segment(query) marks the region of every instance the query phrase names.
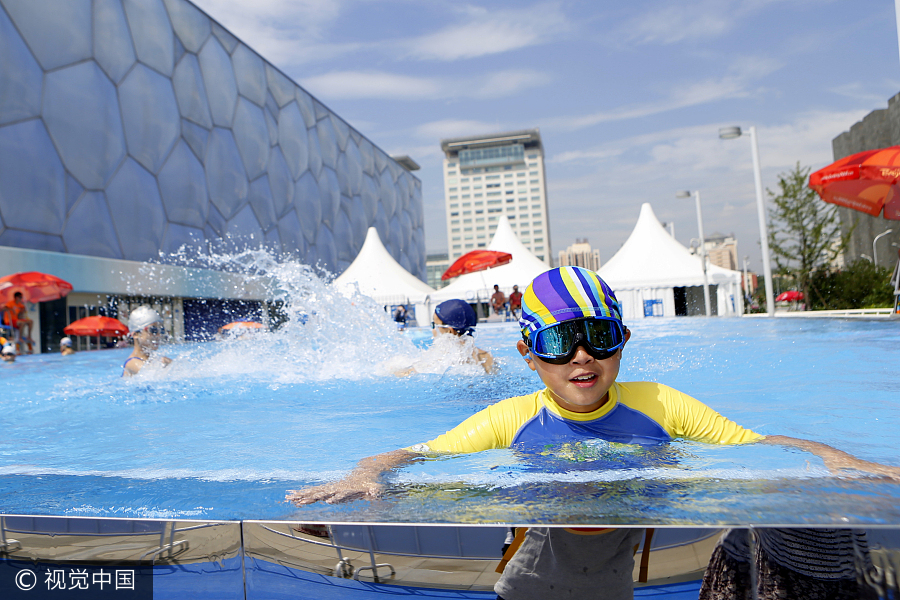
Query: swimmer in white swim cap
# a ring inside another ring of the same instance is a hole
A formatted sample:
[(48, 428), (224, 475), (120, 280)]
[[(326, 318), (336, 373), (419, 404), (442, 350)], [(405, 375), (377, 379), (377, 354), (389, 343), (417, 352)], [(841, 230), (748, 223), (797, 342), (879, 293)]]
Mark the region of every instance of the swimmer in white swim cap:
[[(128, 319), (128, 325), (133, 344), (133, 351), (123, 365), (123, 376), (130, 376), (136, 374), (149, 362), (158, 358), (151, 356), (159, 347), (165, 333), (162, 319), (158, 313), (149, 306), (140, 306), (131, 312)], [(173, 362), (168, 357), (162, 356), (158, 359), (164, 367)]]
[(74, 354), (73, 343), (70, 337), (63, 337), (60, 341), (60, 347), (61, 355), (66, 356)]
[(14, 362), (16, 358), (17, 353), (15, 345), (12, 343), (7, 343), (2, 346), (2, 350), (0, 350), (0, 357), (3, 361), (8, 362)]

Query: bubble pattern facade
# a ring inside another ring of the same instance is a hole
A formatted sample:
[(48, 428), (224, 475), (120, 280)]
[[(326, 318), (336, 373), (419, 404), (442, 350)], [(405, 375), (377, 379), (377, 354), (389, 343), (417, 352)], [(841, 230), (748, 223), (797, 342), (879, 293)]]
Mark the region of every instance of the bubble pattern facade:
[(153, 260), (180, 247), (231, 249), (261, 246), (340, 274), (358, 254), (369, 226), (374, 226), (392, 257), (423, 280), (426, 274), (421, 182), (371, 142), (187, 0), (0, 0), (0, 245), (139, 261)]

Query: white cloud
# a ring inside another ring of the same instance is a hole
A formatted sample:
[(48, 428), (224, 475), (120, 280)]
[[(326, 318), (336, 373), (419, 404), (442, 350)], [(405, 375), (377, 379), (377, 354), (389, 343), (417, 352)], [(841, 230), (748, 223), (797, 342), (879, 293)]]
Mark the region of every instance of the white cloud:
[(679, 2), (666, 7), (644, 12), (628, 21), (619, 33), (627, 41), (642, 44), (672, 44), (689, 39), (717, 37), (731, 30), (734, 25), (734, 3), (717, 0), (709, 0), (702, 2)]
[(751, 86), (754, 80), (766, 76), (781, 67), (779, 62), (763, 58), (750, 58), (744, 57), (736, 60), (724, 76), (674, 86), (664, 99), (641, 104), (631, 104), (626, 107), (579, 116), (550, 118), (546, 121), (547, 125), (570, 131), (593, 126), (606, 122), (619, 121), (649, 116), (683, 108), (731, 99), (750, 96), (754, 91)]
[(469, 120), (456, 120), (448, 119), (426, 123), (417, 127), (415, 131), (416, 136), (423, 139), (433, 139), (437, 140), (454, 137), (460, 137), (473, 134), (473, 132), (483, 132), (485, 133), (499, 130), (499, 123), (488, 123), (483, 121)]
[(515, 10), (489, 10), (470, 6), (466, 12), (470, 22), (450, 26), (438, 31), (403, 42), (409, 56), (422, 59), (433, 59), (450, 61), (506, 52), (543, 43), (569, 29), (569, 23), (558, 4), (552, 3), (519, 8)]
[(444, 85), (437, 78), (422, 78), (383, 72), (340, 71), (304, 79), (301, 85), (316, 95), (330, 99), (348, 99), (371, 98), (416, 100), (439, 98)]
[(283, 68), (289, 65), (330, 59), (360, 49), (363, 44), (355, 43), (333, 43), (326, 41), (328, 30), (344, 9), (344, 3), (339, 0), (256, 0), (250, 3), (243, 0), (194, 0), (198, 6), (268, 61)]
[(418, 77), (380, 71), (340, 71), (303, 79), (301, 84), (312, 93), (327, 99), (359, 99), (364, 98), (402, 100), (434, 100), (460, 98), (490, 99), (499, 98), (519, 93), (527, 89), (544, 85), (551, 79), (544, 74), (530, 70), (514, 69), (465, 78)]

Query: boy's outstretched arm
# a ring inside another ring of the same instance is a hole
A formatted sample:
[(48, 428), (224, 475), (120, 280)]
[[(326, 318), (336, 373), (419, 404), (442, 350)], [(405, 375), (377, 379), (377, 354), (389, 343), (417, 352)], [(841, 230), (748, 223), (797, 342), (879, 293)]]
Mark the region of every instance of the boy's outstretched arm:
[(360, 460), (355, 469), (347, 476), (339, 481), (298, 490), (290, 490), (285, 499), (300, 506), (320, 501), (328, 503), (337, 503), (364, 498), (377, 498), (382, 494), (383, 485), (380, 481), (381, 475), (388, 471), (408, 464), (421, 455), (404, 449), (399, 449)]
[(857, 470), (888, 477), (900, 481), (900, 467), (889, 466), (860, 459), (842, 451), (822, 443), (779, 435), (769, 435), (759, 442), (764, 443), (792, 447), (806, 451), (822, 458), (827, 468), (837, 475), (843, 470)]

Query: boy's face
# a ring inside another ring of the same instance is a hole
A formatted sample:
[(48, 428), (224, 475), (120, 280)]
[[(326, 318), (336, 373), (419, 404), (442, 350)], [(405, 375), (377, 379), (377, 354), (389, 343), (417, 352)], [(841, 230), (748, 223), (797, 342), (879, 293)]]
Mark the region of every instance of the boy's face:
[[(622, 353), (621, 349), (608, 359), (598, 360), (589, 355), (581, 345), (568, 363), (559, 365), (551, 364), (533, 356), (523, 340), (518, 340), (517, 349), (527, 361), (531, 369), (537, 373), (553, 395), (555, 401), (563, 408), (572, 412), (587, 413), (602, 407), (608, 399), (608, 392), (618, 375)], [(625, 332), (626, 343), (630, 337), (630, 331), (626, 327)]]

